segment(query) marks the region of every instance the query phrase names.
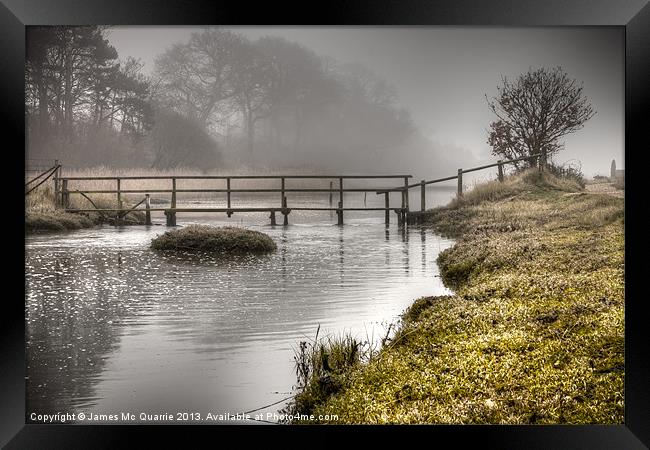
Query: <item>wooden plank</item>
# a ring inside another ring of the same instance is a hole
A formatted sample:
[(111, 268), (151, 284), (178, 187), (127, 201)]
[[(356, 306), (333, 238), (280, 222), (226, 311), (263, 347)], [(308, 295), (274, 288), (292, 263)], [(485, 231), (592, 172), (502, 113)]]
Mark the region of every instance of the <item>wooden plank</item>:
[[(335, 178), (356, 179), (391, 179), (408, 177), (412, 179), (412, 175), (398, 175), (392, 174), (390, 175), (253, 175), (247, 176), (243, 175), (239, 176), (235, 175), (212, 176), (208, 175), (200, 176), (185, 176), (181, 175), (167, 176), (150, 176), (146, 175), (140, 176), (119, 176), (123, 180), (164, 180), (172, 178), (189, 180), (190, 179), (225, 179), (229, 178), (234, 179), (279, 179), (283, 178), (288, 179), (331, 179)], [(99, 176), (95, 177), (64, 177), (68, 180), (114, 180), (118, 177), (112, 176)]]
[[(148, 209), (152, 212), (162, 212), (166, 211), (181, 212), (226, 212), (230, 211), (235, 212), (268, 212), (273, 211), (278, 212), (282, 212), (283, 208), (272, 207), (266, 208), (208, 208), (176, 208), (172, 209), (167, 207), (153, 208)], [(402, 211), (402, 208), (397, 207), (385, 208), (378, 207), (368, 208), (359, 208), (349, 207), (347, 208), (342, 208), (343, 211), (383, 211), (387, 210), (392, 211)], [(288, 210), (309, 211), (338, 211), (340, 208), (316, 207), (293, 207)], [(65, 212), (117, 212), (117, 209), (80, 209), (68, 208)], [(137, 209), (137, 211), (142, 211), (142, 209)]]
[[(237, 193), (262, 193), (293, 192), (327, 192), (331, 193), (331, 189), (313, 188), (287, 188), (283, 191), (277, 188), (273, 188), (263, 189), (265, 188), (255, 189), (230, 189), (230, 192)], [(127, 194), (164, 193), (172, 193), (173, 189), (122, 189), (120, 193)], [(392, 192), (403, 191), (402, 187), (385, 189), (381, 188), (344, 188), (343, 192), (377, 192), (377, 189), (382, 189), (381, 193), (386, 192)], [(176, 189), (176, 193), (220, 193), (229, 192), (228, 189), (198, 189)], [(116, 193), (116, 190), (85, 190), (82, 192), (96, 194), (102, 193), (105, 194)], [(419, 184), (411, 185), (413, 186), (419, 186)], [(77, 193), (73, 191), (72, 194)], [(339, 189), (334, 190), (339, 191)]]

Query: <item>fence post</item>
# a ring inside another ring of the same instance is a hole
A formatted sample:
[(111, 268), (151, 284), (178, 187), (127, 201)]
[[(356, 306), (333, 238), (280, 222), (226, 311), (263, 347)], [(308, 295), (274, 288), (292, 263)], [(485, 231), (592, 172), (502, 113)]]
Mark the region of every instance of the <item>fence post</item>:
[(145, 215), (145, 225), (152, 225), (151, 221), (150, 204), (150, 194), (146, 194), (145, 197), (145, 206), (146, 210)]
[(176, 226), (176, 212), (174, 211), (176, 208), (176, 178), (172, 176), (172, 190), (171, 203), (170, 207), (173, 211), (166, 211), (166, 226)]
[(120, 215), (122, 207), (121, 192), (121, 180), (118, 176), (118, 178), (116, 178), (117, 184), (117, 208), (118, 210), (116, 216), (116, 225), (120, 225), (122, 221)]
[(329, 193), (329, 206), (332, 207), (333, 201), (333, 183), (331, 180), (329, 183), (330, 192)]
[(67, 179), (63, 179), (62, 186), (62, 194), (61, 192), (62, 200), (62, 205), (63, 209), (68, 209), (69, 205), (68, 188), (68, 181)]
[[(55, 205), (55, 209), (58, 209), (60, 204), (59, 193), (60, 189), (59, 184), (59, 173), (60, 169), (58, 166), (55, 170), (54, 179), (54, 187), (55, 191), (54, 193)], [(59, 164), (58, 159), (56, 159), (54, 163), (56, 168)]]
[(389, 197), (390, 193), (391, 192), (387, 191), (385, 193), (385, 209), (386, 207), (385, 214), (385, 225), (388, 226), (390, 222), (390, 218), (389, 201)]
[(344, 197), (343, 190), (343, 179), (341, 176), (339, 179), (339, 195), (338, 212), (337, 210), (338, 218), (338, 225), (343, 225), (343, 201)]
[(499, 182), (503, 182), (504, 181), (504, 177), (503, 170), (502, 160), (499, 160), (497, 161), (498, 165), (498, 180)]
[(226, 179), (227, 183), (227, 207), (229, 211), (227, 212), (227, 216), (231, 218), (232, 212), (230, 211), (231, 207), (231, 180), (229, 177)]
[(462, 175), (463, 171), (462, 169), (458, 169), (458, 176), (457, 174), (458, 182), (458, 189), (457, 194), (459, 198), (463, 196), (463, 186)]
[(426, 202), (425, 191), (426, 189), (425, 184), (425, 180), (421, 180), (420, 186), (421, 188), (421, 210), (423, 213), (426, 209)]
[(408, 177), (404, 177), (404, 182), (405, 202), (405, 213), (408, 213), (409, 209), (409, 182)]
[(283, 212), (282, 210), (283, 217), (284, 215), (283, 225), (286, 226), (288, 225), (288, 219), (287, 202), (287, 198), (285, 197), (283, 197), (282, 204)]

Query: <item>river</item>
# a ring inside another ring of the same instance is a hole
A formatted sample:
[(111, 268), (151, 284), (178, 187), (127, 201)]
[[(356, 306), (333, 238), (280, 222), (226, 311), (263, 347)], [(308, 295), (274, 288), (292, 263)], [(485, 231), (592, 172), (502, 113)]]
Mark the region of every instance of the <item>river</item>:
[[(449, 294), (439, 279), (436, 255), (454, 243), (418, 226), (398, 227), (393, 213), (390, 227), (384, 227), (383, 212), (346, 213), (344, 227), (336, 226), (336, 216), (328, 212), (294, 211), (289, 215), (290, 225), (271, 227), (265, 213), (235, 214), (229, 219), (223, 214), (178, 214), (179, 226), (196, 223), (242, 226), (270, 234), (279, 248), (271, 255), (217, 259), (208, 257), (162, 256), (148, 249), (151, 239), (166, 231), (162, 215), (154, 215), (154, 226), (108, 227), (26, 237), (26, 296), (27, 414), (79, 413), (92, 414), (120, 414), (160, 414), (199, 413), (203, 420), (207, 414), (235, 414), (272, 404), (290, 396), (295, 382), (293, 355), (299, 341), (313, 338), (320, 325), (320, 336), (349, 332), (359, 338), (377, 343), (389, 326), (419, 296)], [(427, 197), (444, 204), (454, 191), (442, 190)], [(322, 201), (306, 195), (292, 199), (292, 204), (310, 205)], [(281, 402), (256, 413), (277, 412), (287, 402)], [(263, 199), (247, 198), (246, 205), (260, 205)], [(363, 200), (373, 204), (384, 200), (374, 195)]]

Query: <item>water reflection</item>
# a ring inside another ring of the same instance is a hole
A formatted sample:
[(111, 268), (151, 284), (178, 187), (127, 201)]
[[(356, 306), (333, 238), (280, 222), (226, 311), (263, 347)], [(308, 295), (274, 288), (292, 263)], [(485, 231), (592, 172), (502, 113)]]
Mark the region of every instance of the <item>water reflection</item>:
[[(40, 413), (94, 411), (98, 413), (180, 411), (237, 413), (285, 398), (293, 386), (292, 348), (301, 339), (312, 336), (320, 323), (321, 333), (351, 331), (361, 337), (383, 335), (381, 324), (396, 318), (416, 297), (447, 292), (439, 283), (435, 261), (437, 253), (452, 243), (418, 227), (385, 227), (382, 217), (347, 217), (343, 228), (332, 224), (326, 219), (318, 218), (286, 227), (272, 227), (247, 220), (248, 227), (269, 233), (278, 245), (278, 251), (270, 255), (227, 258), (185, 254), (158, 254), (147, 249), (151, 239), (165, 231), (165, 227), (118, 228), (110, 227), (49, 236), (34, 236), (27, 239), (26, 274), (27, 411)], [(207, 215), (194, 220), (222, 225), (233, 222)], [(277, 411), (281, 404), (268, 409)]]

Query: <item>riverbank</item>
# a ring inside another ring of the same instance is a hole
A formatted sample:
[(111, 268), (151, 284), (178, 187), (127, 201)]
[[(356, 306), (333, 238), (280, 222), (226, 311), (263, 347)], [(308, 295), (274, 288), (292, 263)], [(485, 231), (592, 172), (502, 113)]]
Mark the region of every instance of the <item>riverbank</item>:
[(457, 238), (457, 243), (437, 258), (444, 282), (457, 293), (452, 296), (420, 298), (405, 312), (394, 336), (365, 363), (354, 359), (341, 370), (311, 378), (293, 406), (295, 412), (338, 417), (337, 423), (488, 423), (519, 424), (594, 423), (603, 424), (624, 423), (624, 200), (607, 195), (585, 193), (577, 183), (532, 171), (509, 179), (503, 183), (493, 182), (478, 186), (461, 200), (424, 213), (423, 222), (441, 234)]
[[(68, 213), (55, 208), (53, 189), (49, 185), (38, 188), (26, 197), (25, 210), (25, 230), (27, 234), (74, 230), (93, 227), (102, 224), (115, 224), (115, 217), (108, 214), (90, 212), (76, 213)], [(93, 205), (83, 197), (75, 196), (71, 199), (71, 207), (79, 209), (98, 208), (114, 209), (117, 201), (106, 196), (96, 195), (91, 197), (95, 205)], [(145, 223), (145, 214), (139, 211), (129, 212), (122, 220), (121, 225), (141, 225)], [(131, 206), (124, 204), (125, 209)]]

